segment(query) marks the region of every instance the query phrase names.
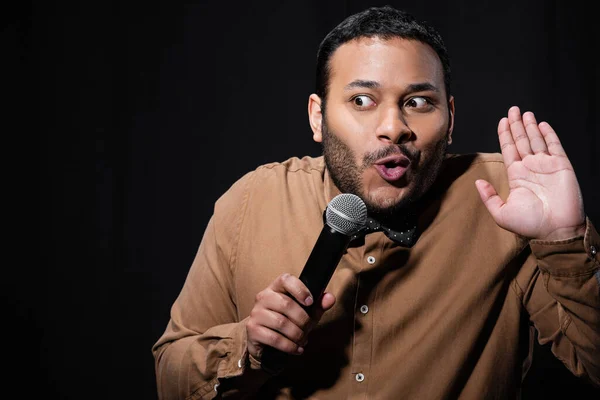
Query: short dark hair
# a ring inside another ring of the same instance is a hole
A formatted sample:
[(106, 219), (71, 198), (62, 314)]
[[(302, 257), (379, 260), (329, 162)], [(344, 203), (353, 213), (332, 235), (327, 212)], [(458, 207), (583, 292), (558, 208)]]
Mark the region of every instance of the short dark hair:
[(330, 58), (337, 48), (351, 40), (363, 37), (378, 37), (386, 40), (398, 37), (399, 38), (416, 40), (431, 46), (437, 54), (441, 62), (443, 69), (445, 86), (448, 98), (450, 94), (450, 87), (451, 79), (450, 62), (446, 47), (439, 33), (426, 22), (417, 20), (414, 16), (404, 11), (389, 6), (372, 7), (348, 17), (338, 25), (324, 38), (319, 47), (317, 55), (316, 76), (316, 93), (324, 103), (329, 87), (329, 80), (331, 71)]

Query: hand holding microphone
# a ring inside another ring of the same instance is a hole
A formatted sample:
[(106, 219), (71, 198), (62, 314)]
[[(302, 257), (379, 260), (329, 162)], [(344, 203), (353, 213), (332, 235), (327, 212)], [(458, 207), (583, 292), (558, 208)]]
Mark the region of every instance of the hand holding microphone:
[[(301, 354), (310, 330), (320, 319), (324, 312), (332, 307), (335, 302), (335, 297), (329, 293), (325, 293), (321, 299), (312, 300), (310, 292), (302, 282), (296, 277), (286, 273), (279, 276), (265, 289), (257, 294), (255, 305), (251, 312), (247, 324), (248, 350), (251, 355), (260, 360), (264, 368), (271, 372), (268, 367), (270, 357), (268, 354), (275, 349), (282, 354)], [(306, 298), (311, 298), (307, 303)]]
[(325, 224), (299, 278), (286, 274), (281, 275), (265, 289), (257, 294), (255, 303), (247, 323), (248, 350), (253, 357), (261, 360), (262, 369), (274, 374), (279, 373), (284, 367), (288, 354), (301, 354), (306, 343), (308, 334), (324, 313), (334, 305), (336, 299), (332, 294), (323, 292), (353, 236), (365, 226), (367, 215), (366, 206), (360, 198), (352, 194), (340, 194), (330, 201), (325, 211)]

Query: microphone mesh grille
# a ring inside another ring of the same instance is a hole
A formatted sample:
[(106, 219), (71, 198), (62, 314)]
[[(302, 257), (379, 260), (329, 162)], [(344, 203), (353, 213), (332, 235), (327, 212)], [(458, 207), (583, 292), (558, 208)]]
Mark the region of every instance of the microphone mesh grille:
[(344, 193), (338, 195), (331, 200), (326, 209), (326, 224), (344, 235), (350, 236), (356, 233), (365, 226), (367, 218), (367, 211), (366, 206), (362, 200), (356, 195), (348, 193)]

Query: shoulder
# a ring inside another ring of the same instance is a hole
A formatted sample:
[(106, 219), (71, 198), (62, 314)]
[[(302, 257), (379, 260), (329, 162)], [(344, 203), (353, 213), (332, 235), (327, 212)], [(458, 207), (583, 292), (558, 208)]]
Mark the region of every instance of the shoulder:
[[(312, 233), (315, 226), (322, 225), (322, 205), (324, 197), (324, 161), (319, 158), (306, 157), (300, 158), (294, 157), (284, 161), (264, 164), (247, 173), (239, 179), (217, 200), (214, 210), (214, 217), (216, 224), (221, 230), (217, 232), (223, 242), (229, 242), (246, 246), (258, 243), (271, 243), (274, 235), (280, 237), (286, 232), (297, 232), (300, 225), (303, 231)], [(254, 251), (244, 247), (246, 250), (240, 252), (247, 256)]]
[(252, 181), (252, 185), (248, 188), (260, 191), (270, 191), (281, 192), (301, 190), (305, 187), (313, 185), (322, 186), (325, 169), (325, 165), (323, 157), (314, 157), (306, 156), (301, 158), (297, 157), (293, 157), (281, 162), (274, 162), (261, 165), (247, 175), (247, 179)]
[(428, 195), (435, 199), (439, 199), (443, 198), (444, 202), (457, 206), (467, 205), (471, 207), (474, 206), (479, 206), (480, 201), (478, 193), (475, 186), (475, 181), (479, 179), (486, 180), (494, 186), (500, 196), (507, 196), (509, 191), (508, 181), (502, 155), (498, 153), (472, 153), (468, 154), (451, 154), (447, 155), (443, 163), (438, 176)]
[(440, 173), (440, 178), (445, 181), (452, 184), (460, 184), (467, 181), (471, 183), (478, 179), (484, 179), (503, 190), (507, 183), (506, 169), (504, 163), (501, 153), (472, 153), (470, 154), (451, 154), (447, 155)]
[(323, 185), (325, 166), (323, 157), (314, 157), (306, 156), (301, 158), (295, 156), (280, 162), (273, 162), (260, 165), (253, 170), (246, 173), (236, 181), (230, 187), (217, 201), (217, 207), (229, 208), (232, 202), (239, 205), (249, 201), (271, 201), (275, 198), (282, 198), (287, 195), (298, 196), (314, 190), (316, 192), (322, 191)]
[(293, 157), (281, 162), (275, 162), (264, 164), (258, 167), (254, 172), (261, 177), (268, 177), (274, 175), (282, 175), (295, 174), (300, 175), (305, 174), (324, 173), (325, 165), (323, 157), (314, 157), (306, 156), (301, 158), (297, 157)]

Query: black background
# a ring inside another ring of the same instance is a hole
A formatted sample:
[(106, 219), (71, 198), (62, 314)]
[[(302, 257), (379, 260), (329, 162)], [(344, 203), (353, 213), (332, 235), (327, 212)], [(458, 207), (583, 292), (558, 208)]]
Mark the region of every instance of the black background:
[[(539, 121), (548, 120), (558, 133), (579, 177), (588, 216), (600, 224), (599, 166), (598, 79), (596, 16), (582, 2), (570, 1), (350, 1), (331, 1), (199, 2), (131, 2), (32, 3), (31, 9), (10, 8), (2, 16), (5, 117), (5, 158), (6, 180), (14, 204), (38, 208), (40, 215), (8, 213), (7, 220), (18, 220), (9, 247), (19, 248), (19, 263), (11, 263), (2, 298), (11, 313), (3, 333), (7, 382), (17, 384), (20, 398), (95, 399), (157, 399), (151, 346), (162, 333), (168, 321), (170, 307), (182, 285), (217, 197), (244, 173), (262, 163), (321, 153), (307, 122), (307, 98), (313, 90), (315, 53), (323, 36), (346, 16), (371, 5), (392, 4), (434, 24), (444, 37), (451, 56), (457, 119), (450, 152), (498, 151), (496, 124), (513, 104), (535, 112)], [(542, 347), (537, 346), (533, 369), (526, 382), (524, 399), (573, 397), (590, 398), (597, 392), (577, 380)], [(39, 166), (40, 191), (24, 196), (30, 189), (34, 167)], [(39, 250), (28, 245), (32, 226), (40, 226)], [(10, 147), (14, 139), (26, 147)]]

